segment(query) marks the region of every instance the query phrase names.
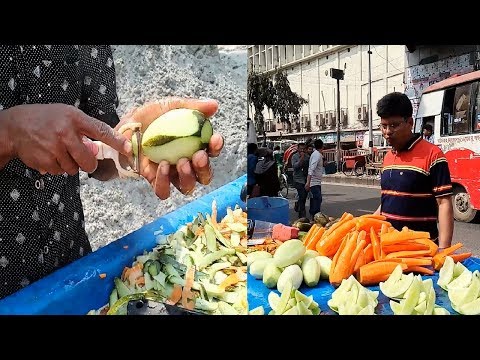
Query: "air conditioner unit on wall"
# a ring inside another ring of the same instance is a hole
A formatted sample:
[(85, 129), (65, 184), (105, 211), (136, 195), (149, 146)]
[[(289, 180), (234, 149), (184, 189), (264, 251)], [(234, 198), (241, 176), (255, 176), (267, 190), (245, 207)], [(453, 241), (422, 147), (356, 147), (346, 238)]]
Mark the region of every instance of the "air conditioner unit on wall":
[(362, 105), (363, 111), (364, 121), (368, 122), (369, 118), (369, 116), (368, 105), (364, 104)]
[(321, 112), (319, 115), (319, 125), (321, 128), (325, 128), (325, 113)]
[(362, 121), (364, 120), (364, 116), (363, 107), (359, 105), (358, 105), (356, 106), (355, 107), (355, 119), (358, 121)]
[(330, 125), (331, 120), (330, 116), (330, 112), (325, 112), (325, 123), (324, 121), (325, 127), (329, 127)]
[(336, 128), (336, 115), (335, 111), (331, 111), (329, 112), (330, 114), (330, 127), (331, 129)]

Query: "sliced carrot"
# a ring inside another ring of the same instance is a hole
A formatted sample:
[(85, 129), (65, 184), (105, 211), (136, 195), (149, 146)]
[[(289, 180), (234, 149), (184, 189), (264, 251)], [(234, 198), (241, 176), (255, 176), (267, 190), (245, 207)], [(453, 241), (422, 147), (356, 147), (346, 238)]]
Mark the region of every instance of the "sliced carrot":
[(102, 279), (106, 278), (107, 274), (106, 273), (102, 273), (98, 275), (100, 276), (99, 277)]
[(352, 257), (354, 251), (357, 245), (356, 240), (358, 236), (358, 232), (353, 232), (350, 237), (347, 237), (346, 243), (337, 260), (333, 273), (331, 272), (329, 276), (330, 283), (335, 286), (339, 285), (343, 279), (347, 279), (351, 275), (350, 271), (351, 265), (350, 261)]
[(385, 221), (373, 218), (369, 218), (363, 217), (365, 218), (357, 218), (356, 228), (358, 231), (363, 230), (370, 230), (370, 228), (374, 228), (378, 230), (380, 230), (383, 223), (384, 224), (389, 225), (391, 224)]
[(376, 262), (367, 264), (359, 268), (358, 277), (358, 281), (363, 285), (374, 285), (379, 283), (379, 282), (387, 280), (390, 275), (399, 264), (400, 264), (403, 270), (407, 269), (407, 265), (402, 263), (387, 261), (383, 261), (381, 262)]
[(316, 232), (320, 228), (317, 224), (313, 224), (303, 239), (304, 244), (306, 244)]
[(353, 215), (348, 213), (344, 213), (345, 217), (342, 216), (342, 217), (339, 221), (334, 224), (326, 231), (325, 235), (327, 235), (327, 236), (334, 232), (336, 229), (343, 225), (347, 222), (354, 219)]
[[(354, 272), (357, 261), (361, 253), (363, 256), (363, 250), (366, 244), (365, 240), (363, 239), (359, 241), (361, 242), (357, 242), (356, 246), (352, 254), (352, 256), (350, 262), (349, 277)], [(360, 233), (358, 237), (359, 239), (360, 237)]]
[(402, 259), (396, 258), (392, 258), (388, 259), (382, 258), (384, 259), (375, 260), (369, 263), (370, 264), (375, 263), (392, 262), (403, 263)]
[[(399, 259), (408, 266), (431, 266), (433, 263), (433, 258), (429, 257), (424, 257), (420, 258), (396, 258)], [(393, 259), (388, 259), (391, 260)]]
[(355, 264), (354, 268), (352, 273), (356, 273), (360, 267), (366, 264), (365, 257), (365, 255), (364, 248), (360, 253)]
[(346, 235), (342, 241), (342, 242), (339, 248), (333, 257), (330, 269), (330, 274), (334, 272), (338, 259), (338, 258), (343, 250), (347, 242), (349, 235)]
[(439, 254), (444, 255), (442, 256), (447, 256), (453, 253), (457, 250), (464, 246), (463, 245), (462, 243), (458, 243), (442, 250)]
[(195, 305), (194, 295), (191, 290), (192, 287), (194, 282), (195, 267), (191, 266), (193, 267), (188, 268), (185, 275), (185, 286), (183, 287), (182, 294), (182, 301), (181, 303), (184, 308), (191, 310), (193, 310), (193, 309)]
[(373, 247), (371, 243), (365, 247), (364, 251), (365, 257), (364, 255), (365, 260), (365, 264), (369, 263), (373, 261), (374, 261)]
[(466, 253), (454, 254), (450, 255), (454, 261), (455, 262), (459, 262), (463, 261), (468, 258), (472, 256), (472, 252), (468, 252)]
[(171, 305), (174, 305), (179, 302), (182, 296), (182, 287), (178, 284), (174, 284), (173, 290), (166, 302), (167, 303)]
[(341, 217), (340, 220), (340, 221), (345, 220), (348, 216), (350, 219), (354, 217), (353, 216), (351, 213), (345, 212), (344, 212)]
[(366, 215), (361, 215), (360, 218), (371, 218), (384, 221), (386, 220), (386, 217), (382, 215), (370, 214), (364, 214)]
[(344, 236), (350, 232), (355, 226), (355, 219), (346, 221), (343, 225), (340, 226), (330, 234), (317, 243), (316, 248), (317, 252), (321, 255), (331, 257), (335, 254), (339, 247)]
[(381, 235), (381, 242), (382, 246), (385, 245), (389, 245), (417, 239), (422, 238), (430, 238), (430, 234), (428, 232), (416, 231), (401, 231), (399, 232), (392, 232)]
[(370, 236), (373, 252), (374, 259), (376, 260), (380, 259), (381, 255), (381, 245), (379, 239), (378, 239), (374, 228), (371, 228), (370, 231)]
[(380, 234), (384, 234), (388, 232), (388, 226), (386, 224), (382, 224), (380, 232)]
[(412, 258), (425, 256), (430, 254), (430, 250), (428, 249), (426, 250), (408, 250), (392, 252), (386, 255), (385, 258)]
[(382, 246), (382, 250), (383, 249), (385, 254), (387, 254), (400, 251), (408, 251), (429, 250), (430, 253), (430, 248), (428, 245), (419, 243), (411, 242), (404, 242), (406, 243), (395, 244)]
[(427, 267), (417, 266), (408, 266), (405, 272), (413, 272), (428, 275), (432, 275), (434, 274), (434, 270), (426, 268)]
[(435, 256), (433, 255), (437, 254), (438, 249), (438, 245), (434, 242), (431, 240), (427, 238), (419, 238), (412, 241), (410, 242), (421, 244), (423, 244), (429, 247), (430, 249), (430, 256)]
[(238, 273), (233, 273), (229, 275), (228, 276), (219, 286), (221, 288), (225, 289), (229, 286), (237, 284), (240, 280), (240, 279), (237, 274)]
[(310, 250), (315, 250), (316, 246), (316, 245), (320, 240), (325, 231), (325, 228), (323, 227), (319, 227), (318, 231), (315, 232), (313, 236), (309, 239), (309, 241), (305, 243), (305, 247)]

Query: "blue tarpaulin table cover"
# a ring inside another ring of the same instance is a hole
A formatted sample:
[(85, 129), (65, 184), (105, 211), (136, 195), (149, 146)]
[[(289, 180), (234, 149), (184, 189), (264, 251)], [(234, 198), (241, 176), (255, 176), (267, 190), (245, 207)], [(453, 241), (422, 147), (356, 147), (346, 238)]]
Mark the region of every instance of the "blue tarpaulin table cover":
[[(223, 186), (208, 194), (158, 219), (90, 254), (56, 271), (48, 276), (5, 298), (0, 301), (0, 314), (71, 315), (83, 315), (89, 311), (98, 309), (108, 303), (109, 295), (113, 289), (114, 283), (113, 279), (120, 276), (125, 266), (130, 266), (137, 256), (142, 254), (145, 250), (150, 252), (156, 244), (156, 237), (155, 232), (162, 230), (164, 235), (175, 232), (179, 227), (192, 220), (199, 213), (211, 213), (213, 199), (217, 202), (218, 218), (224, 217), (228, 207), (234, 208), (237, 204), (245, 210), (246, 204), (241, 201), (240, 196), (241, 190), (247, 179), (245, 175), (236, 180)], [(104, 280), (98, 276), (103, 273), (108, 274)]]
[[(248, 286), (248, 297), (249, 311), (259, 306), (263, 306), (266, 314), (271, 310), (268, 301), (268, 295), (272, 290), (279, 294), (276, 289), (269, 289), (263, 284), (262, 280), (258, 280), (248, 274), (247, 282)], [(322, 280), (314, 287), (308, 287), (303, 283), (299, 290), (307, 296), (313, 295), (313, 299), (318, 303), (322, 312), (326, 314), (337, 314), (328, 307), (327, 303), (335, 289), (327, 280)], [(430, 276), (422, 275), (422, 279), (432, 278), (433, 283), (436, 295), (436, 299), (435, 304), (445, 308), (452, 314), (457, 314), (452, 308), (447, 292), (437, 285), (438, 277), (438, 271), (435, 274)], [(374, 291), (379, 291), (378, 304), (375, 309), (375, 313), (381, 315), (394, 315), (389, 304), (390, 300), (380, 291), (379, 286), (368, 286), (367, 288)], [(480, 270), (480, 259), (471, 257), (462, 262), (470, 271)]]

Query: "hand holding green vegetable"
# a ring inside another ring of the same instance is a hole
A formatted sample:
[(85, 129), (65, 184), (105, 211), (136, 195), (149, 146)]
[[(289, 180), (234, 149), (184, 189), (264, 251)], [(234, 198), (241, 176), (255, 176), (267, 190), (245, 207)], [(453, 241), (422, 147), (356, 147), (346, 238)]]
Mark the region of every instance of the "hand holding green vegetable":
[[(212, 131), (208, 118), (215, 114), (218, 108), (218, 103), (214, 100), (201, 100), (169, 97), (159, 102), (146, 104), (133, 110), (123, 118), (118, 127), (128, 122), (138, 122), (142, 124), (143, 139), (142, 144), (143, 151), (140, 157), (140, 173), (152, 186), (157, 196), (161, 199), (167, 199), (170, 195), (170, 182), (183, 194), (188, 194), (192, 192), (197, 181), (205, 185), (210, 183), (213, 174), (208, 157), (218, 157), (224, 145), (223, 136), (215, 133), (205, 137), (205, 129)], [(180, 125), (182, 119), (176, 120), (172, 113), (166, 114), (175, 109), (189, 109), (198, 111), (189, 112), (190, 124), (192, 124), (192, 116), (200, 118), (198, 122), (193, 121), (193, 125)], [(131, 134), (126, 133), (127, 138), (131, 138)], [(151, 129), (148, 128), (155, 121)], [(208, 126), (204, 126), (208, 122)]]

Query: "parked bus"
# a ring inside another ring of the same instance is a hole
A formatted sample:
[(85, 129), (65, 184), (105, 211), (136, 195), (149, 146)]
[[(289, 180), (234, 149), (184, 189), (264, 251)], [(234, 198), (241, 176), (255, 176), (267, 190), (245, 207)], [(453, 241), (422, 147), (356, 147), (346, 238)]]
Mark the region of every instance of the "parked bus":
[(433, 127), (434, 143), (439, 146), (445, 154), (449, 165), (453, 187), (453, 202), (454, 216), (456, 220), (466, 222), (472, 221), (480, 209), (480, 90), (479, 84), (480, 80), (480, 70), (459, 76), (454, 76), (427, 87), (423, 92), (415, 120), (415, 132), (421, 132), (424, 124), (430, 123)]

